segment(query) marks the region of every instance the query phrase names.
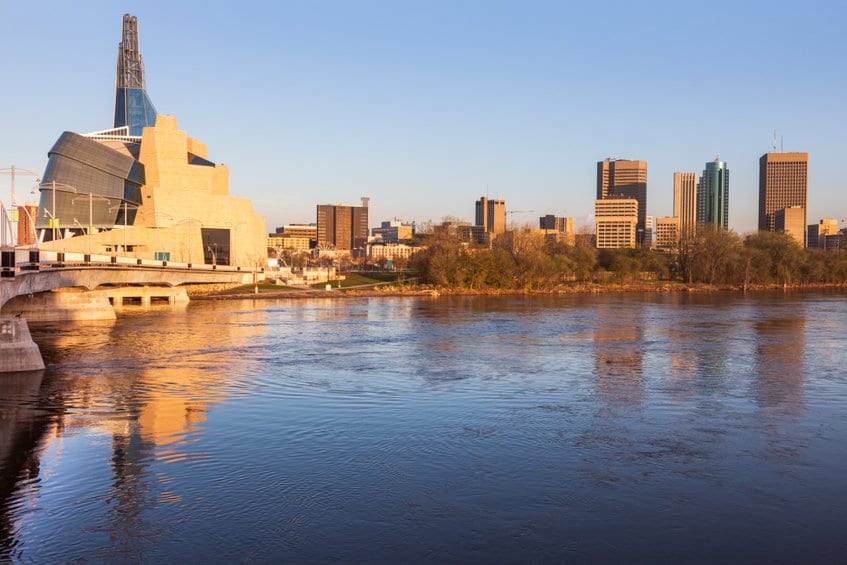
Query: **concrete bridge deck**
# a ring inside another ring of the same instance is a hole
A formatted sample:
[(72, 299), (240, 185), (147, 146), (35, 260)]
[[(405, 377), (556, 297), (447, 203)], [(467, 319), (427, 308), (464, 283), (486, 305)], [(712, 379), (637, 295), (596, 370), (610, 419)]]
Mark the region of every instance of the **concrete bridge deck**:
[(2, 251), (2, 267), (0, 271), (0, 307), (14, 297), (64, 288), (80, 288), (91, 290), (105, 286), (154, 285), (171, 287), (186, 284), (235, 283), (246, 284), (254, 281), (254, 277), (264, 278), (263, 269), (245, 268), (238, 266), (231, 266), (158, 261), (113, 255), (96, 255), (18, 249)]

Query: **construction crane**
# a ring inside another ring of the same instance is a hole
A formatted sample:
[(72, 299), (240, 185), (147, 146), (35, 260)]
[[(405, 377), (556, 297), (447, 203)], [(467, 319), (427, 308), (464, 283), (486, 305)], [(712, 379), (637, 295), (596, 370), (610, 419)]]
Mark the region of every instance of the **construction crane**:
[(533, 213), (536, 211), (532, 210), (510, 210), (506, 212), (507, 215), (518, 214), (529, 213)]

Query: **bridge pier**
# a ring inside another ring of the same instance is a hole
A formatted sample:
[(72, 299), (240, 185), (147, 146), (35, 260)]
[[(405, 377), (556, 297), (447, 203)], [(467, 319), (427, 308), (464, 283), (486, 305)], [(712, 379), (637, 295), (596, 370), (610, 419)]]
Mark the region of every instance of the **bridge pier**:
[(2, 313), (9, 315), (17, 315), (35, 322), (81, 321), (102, 320), (112, 320), (116, 319), (116, 314), (109, 301), (107, 294), (103, 291), (87, 291), (79, 289), (58, 289), (51, 291), (18, 296), (8, 301), (2, 308)]
[(0, 373), (36, 371), (43, 370), (45, 366), (38, 347), (31, 337), (27, 323), (24, 318), (0, 318)]

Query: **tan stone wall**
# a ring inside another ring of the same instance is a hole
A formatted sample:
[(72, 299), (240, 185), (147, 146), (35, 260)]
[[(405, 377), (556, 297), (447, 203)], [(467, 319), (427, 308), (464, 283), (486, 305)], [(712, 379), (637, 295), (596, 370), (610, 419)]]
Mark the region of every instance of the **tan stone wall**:
[[(124, 230), (120, 225), (110, 231), (48, 242), (39, 246), (46, 250), (86, 253), (102, 254), (120, 249), (122, 254), (152, 260), (156, 251), (170, 253), (170, 261), (202, 263), (204, 256), (201, 228), (217, 228), (230, 230), (231, 263), (243, 266), (264, 265), (267, 258), (267, 236), (264, 218), (255, 214), (250, 199), (229, 196), (228, 170), (225, 165), (205, 166), (188, 164), (188, 152), (208, 160), (207, 146), (178, 129), (174, 116), (159, 115), (155, 127), (144, 128), (139, 159), (145, 166), (146, 183), (142, 190), (143, 204), (138, 207), (135, 225)], [(127, 253), (123, 252), (125, 244), (134, 251)]]

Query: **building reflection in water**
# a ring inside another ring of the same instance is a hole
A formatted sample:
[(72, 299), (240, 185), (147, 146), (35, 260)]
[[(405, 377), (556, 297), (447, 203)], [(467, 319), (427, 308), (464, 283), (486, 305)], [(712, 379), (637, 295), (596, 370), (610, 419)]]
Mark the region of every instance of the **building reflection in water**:
[(801, 304), (797, 303), (787, 307), (775, 310), (761, 309), (760, 318), (752, 322), (755, 335), (755, 348), (754, 379), (751, 384), (754, 398), (759, 406), (783, 415), (797, 415), (802, 412), (805, 380), (805, 313)]
[(40, 462), (37, 452), (37, 446), (50, 425), (49, 414), (39, 407), (40, 401), (43, 371), (36, 372), (0, 374), (0, 561), (19, 557), (17, 550), (18, 543), (15, 516), (24, 498), (31, 498), (34, 494), (21, 491), (30, 491), (38, 488), (37, 479), (40, 472)]
[[(226, 399), (242, 384), (232, 382), (251, 373), (251, 356), (246, 354), (262, 340), (267, 328), (265, 310), (233, 312), (232, 305), (205, 304), (182, 313), (134, 314), (129, 323), (69, 324), (33, 326), (32, 331), (48, 364), (44, 387), (40, 375), (20, 377), (4, 375), (0, 382), (0, 560), (17, 555), (17, 532), (22, 502), (34, 497), (21, 491), (39, 483), (40, 457), (52, 447), (51, 455), (61, 457), (60, 443), (67, 432), (74, 430), (87, 435), (111, 435), (111, 454), (108, 460), (112, 475), (111, 485), (103, 500), (108, 509), (108, 537), (112, 545), (100, 555), (107, 560), (113, 551), (116, 559), (141, 554), (151, 539), (141, 539), (134, 533), (155, 531), (151, 524), (142, 523), (147, 508), (158, 503), (179, 502), (179, 497), (167, 491), (168, 478), (160, 473), (152, 475), (149, 468), (153, 462), (203, 456), (187, 451), (212, 405)], [(227, 316), (215, 316), (218, 307), (227, 311)]]
[(593, 332), (595, 391), (600, 398), (611, 404), (640, 406), (644, 396), (643, 354), (644, 348), (644, 322), (641, 315), (642, 308), (634, 308), (623, 302), (597, 303), (595, 312), (596, 316)]

